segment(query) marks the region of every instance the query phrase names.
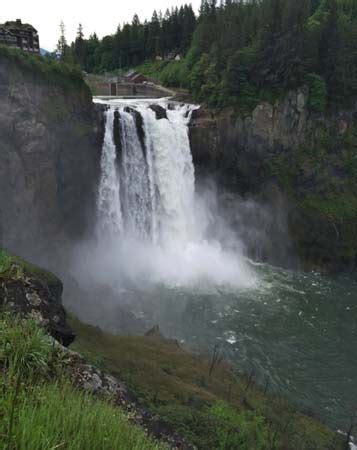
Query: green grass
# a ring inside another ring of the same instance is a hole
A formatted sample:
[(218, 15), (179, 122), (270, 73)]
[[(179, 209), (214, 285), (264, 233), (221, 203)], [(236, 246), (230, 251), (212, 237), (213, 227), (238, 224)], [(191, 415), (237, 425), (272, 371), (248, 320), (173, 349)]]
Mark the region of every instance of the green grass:
[[(164, 449), (164, 446), (154, 442), (145, 435), (144, 431), (129, 423), (127, 417), (118, 409), (103, 401), (97, 400), (88, 394), (80, 393), (64, 380), (36, 386), (30, 390), (21, 390), (16, 402), (15, 422), (12, 431), (10, 448), (18, 450), (41, 450), (56, 449), (85, 450), (154, 450)], [(0, 399), (0, 411), (10, 410), (13, 399), (13, 390), (9, 389)], [(6, 444), (6, 440), (9, 423), (6, 414), (0, 425), (0, 443)]]
[(15, 316), (10, 313), (3, 313), (0, 317), (0, 365), (11, 375), (16, 375), (21, 373), (21, 377), (29, 377), (35, 374), (44, 374), (48, 370), (49, 364), (52, 354), (52, 350), (49, 337), (40, 329), (34, 321), (25, 321), (17, 316)]
[(79, 391), (71, 385), (61, 367), (61, 351), (53, 347), (49, 338), (34, 322), (25, 320), (7, 313), (1, 313), (0, 319), (0, 448), (10, 450), (47, 450), (51, 449), (90, 450), (162, 450), (167, 447), (148, 438), (144, 431), (131, 423), (121, 410), (111, 404), (109, 400), (99, 400), (88, 394)]
[[(265, 395), (260, 388), (253, 383), (249, 384), (247, 378), (236, 374), (230, 365), (224, 362), (220, 363), (209, 377), (209, 360), (189, 353), (180, 348), (176, 342), (153, 337), (134, 337), (109, 335), (71, 318), (71, 325), (77, 334), (77, 338), (72, 348), (94, 361), (107, 371), (125, 382), (147, 407), (158, 414), (191, 442), (201, 449), (226, 449), (237, 448), (253, 450), (267, 449), (276, 450), (339, 450), (340, 446), (340, 438), (332, 431), (317, 421), (298, 412), (283, 399), (273, 393)], [(229, 446), (226, 442), (240, 442), (238, 447)], [(243, 429), (249, 431), (245, 438)]]

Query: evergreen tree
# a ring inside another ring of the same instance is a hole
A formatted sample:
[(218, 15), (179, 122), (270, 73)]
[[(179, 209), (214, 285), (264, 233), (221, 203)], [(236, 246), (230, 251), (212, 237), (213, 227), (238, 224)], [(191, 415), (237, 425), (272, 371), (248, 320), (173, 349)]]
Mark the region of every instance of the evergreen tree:
[[(177, 8), (167, 9), (163, 17), (161, 12), (154, 11), (150, 20), (141, 23), (138, 16), (134, 16), (132, 22), (117, 28), (116, 33), (100, 40), (94, 35), (85, 40), (80, 26), (72, 49), (76, 60), (86, 71), (108, 71), (136, 66), (159, 55), (165, 58), (179, 51), (185, 56), (184, 61), (158, 65), (162, 71), (160, 76), (165, 82), (179, 86), (189, 86), (197, 98), (217, 106), (230, 104), (250, 109), (262, 98), (272, 98), (282, 92), (306, 84), (310, 87), (311, 93), (310, 107), (318, 112), (335, 103), (351, 103), (357, 92), (357, 0), (219, 0), (202, 0), (198, 18), (194, 14), (192, 6), (187, 4)], [(67, 59), (71, 55), (65, 39), (63, 26), (57, 52), (61, 55), (67, 52)]]
[(73, 50), (75, 59), (78, 64), (83, 68), (85, 63), (86, 57), (86, 43), (84, 39), (84, 36), (82, 24), (79, 24), (77, 32), (77, 36), (74, 44), (74, 48)]
[(65, 35), (65, 25), (63, 21), (61, 21), (60, 24), (60, 36), (57, 45), (57, 54), (60, 59), (64, 59), (67, 51), (68, 53), (68, 48), (67, 41)]

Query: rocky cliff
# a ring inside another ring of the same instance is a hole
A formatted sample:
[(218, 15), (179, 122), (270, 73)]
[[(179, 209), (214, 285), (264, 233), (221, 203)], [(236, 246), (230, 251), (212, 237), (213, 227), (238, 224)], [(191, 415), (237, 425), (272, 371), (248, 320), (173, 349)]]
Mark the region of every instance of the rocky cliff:
[(72, 343), (74, 339), (74, 335), (66, 320), (66, 313), (62, 304), (62, 296), (63, 286), (61, 281), (53, 274), (29, 263), (16, 256), (12, 256), (0, 249), (0, 310), (10, 311), (19, 315), (30, 318), (35, 321), (49, 333), (54, 338), (66, 346)]
[[(243, 198), (253, 200), (264, 209), (270, 211), (270, 217), (265, 230), (268, 235), (262, 249), (265, 259), (269, 260), (267, 242), (276, 249), (281, 248), (276, 262), (289, 266), (291, 260), (290, 255), (297, 255), (305, 267), (328, 271), (349, 270), (356, 268), (357, 258), (357, 119), (354, 111), (329, 113), (324, 115), (311, 112), (308, 106), (309, 96), (307, 89), (303, 88), (272, 104), (264, 103), (257, 106), (250, 116), (242, 117), (231, 111), (214, 111), (204, 108), (196, 111), (191, 121), (190, 136), (194, 161), (199, 174), (215, 174), (219, 184), (231, 192), (239, 193)], [(285, 255), (283, 249), (288, 237), (282, 234), (285, 222), (292, 246)]]
[(0, 53), (0, 244), (17, 253), (35, 260), (42, 260), (44, 255), (53, 255), (63, 248), (65, 244), (84, 235), (90, 226), (90, 218), (94, 214), (95, 188), (98, 175), (100, 148), (99, 130), (95, 129), (94, 113), (89, 90), (81, 79), (66, 73), (56, 73), (62, 68), (38, 60), (26, 60), (25, 55)]

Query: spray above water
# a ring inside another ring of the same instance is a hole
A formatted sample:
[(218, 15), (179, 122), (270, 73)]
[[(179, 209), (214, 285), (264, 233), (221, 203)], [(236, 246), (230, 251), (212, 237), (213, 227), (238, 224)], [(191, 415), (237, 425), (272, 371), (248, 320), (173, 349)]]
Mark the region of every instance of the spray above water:
[(239, 248), (229, 251), (207, 231), (215, 211), (210, 211), (204, 201), (195, 192), (195, 177), (188, 133), (188, 125), (195, 106), (162, 101), (154, 103), (143, 100), (139, 101), (112, 101), (106, 112), (106, 125), (101, 164), (101, 177), (98, 196), (98, 235), (97, 260), (106, 282), (111, 282), (110, 277), (116, 280), (127, 278), (133, 281), (145, 281), (170, 285), (225, 284), (246, 288), (255, 285), (254, 273)]

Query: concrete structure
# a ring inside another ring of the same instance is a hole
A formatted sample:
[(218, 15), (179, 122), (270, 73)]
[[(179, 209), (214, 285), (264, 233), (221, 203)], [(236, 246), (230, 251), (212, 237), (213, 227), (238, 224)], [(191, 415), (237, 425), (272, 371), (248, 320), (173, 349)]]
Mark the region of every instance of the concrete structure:
[(138, 84), (133, 82), (127, 82), (125, 77), (110, 77), (103, 75), (86, 74), (85, 79), (90, 88), (93, 95), (95, 96), (108, 97), (129, 97), (152, 98), (157, 98), (175, 95), (176, 93), (152, 82), (146, 82)]
[(172, 91), (166, 89), (160, 86), (152, 84), (121, 83), (110, 83), (109, 88), (106, 89), (106, 93), (103, 89), (98, 95), (108, 95), (114, 97), (137, 97), (158, 98), (173, 95)]
[(19, 18), (15, 21), (9, 21), (4, 24), (0, 24), (0, 44), (6, 45), (10, 47), (15, 48), (21, 49), (28, 52), (35, 53), (39, 53), (40, 51), (38, 31), (30, 24), (23, 24)]

